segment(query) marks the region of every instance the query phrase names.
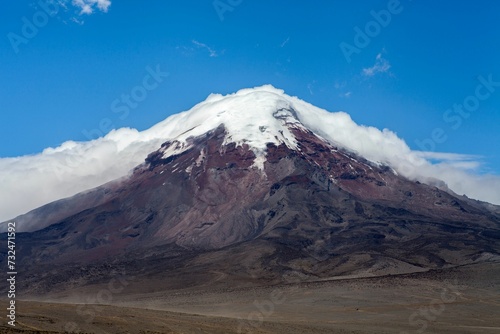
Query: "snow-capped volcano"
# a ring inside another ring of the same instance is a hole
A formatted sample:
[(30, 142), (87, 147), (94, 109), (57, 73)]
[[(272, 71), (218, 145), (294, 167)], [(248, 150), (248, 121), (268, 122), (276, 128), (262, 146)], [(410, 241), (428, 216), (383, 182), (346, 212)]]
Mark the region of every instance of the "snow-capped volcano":
[[(265, 172), (263, 165), (266, 159), (268, 144), (283, 145), (292, 150), (298, 150), (295, 130), (307, 130), (330, 145), (352, 152), (379, 166), (389, 166), (397, 173), (409, 179), (431, 184), (438, 184), (435, 180), (443, 180), (454, 192), (494, 203), (500, 203), (497, 190), (500, 185), (499, 178), (484, 176), (475, 176), (460, 168), (460, 155), (451, 155), (453, 164), (434, 164), (425, 159), (425, 154), (412, 150), (394, 132), (356, 124), (346, 112), (330, 112), (312, 105), (296, 97), (289, 96), (281, 90), (268, 85), (250, 89), (244, 89), (229, 95), (212, 94), (205, 100), (187, 111), (171, 116), (150, 128), (141, 132), (134, 129), (124, 128), (112, 131), (104, 137), (85, 142), (68, 141), (56, 148), (48, 148), (41, 154), (30, 156), (0, 159), (0, 221), (8, 219), (42, 205), (98, 186), (129, 174), (131, 170), (143, 162), (145, 157), (166, 142), (174, 143), (161, 149), (164, 158), (182, 153), (192, 147), (190, 140), (224, 125), (224, 144), (246, 145), (254, 155), (252, 166)], [(431, 158), (444, 156), (434, 153)]]
[[(154, 280), (171, 284), (188, 281), (195, 286), (207, 284), (206, 275), (224, 273), (225, 281), (211, 277), (210, 284), (224, 284), (228, 281), (249, 281), (262, 279), (265, 284), (282, 282), (288, 272), (298, 272), (311, 279), (353, 274), (370, 275), (411, 272), (488, 260), (500, 255), (500, 211), (498, 207), (469, 199), (405, 177), (392, 154), (399, 151), (401, 160), (405, 162), (405, 154), (414, 154), (393, 133), (356, 125), (346, 113), (329, 113), (269, 86), (265, 86), (225, 96), (213, 95), (189, 111), (173, 116), (141, 133), (130, 130), (116, 131), (86, 147), (87, 153), (113, 142), (119, 152), (110, 166), (119, 165), (124, 156), (128, 164), (140, 155), (130, 175), (68, 198), (50, 203), (16, 218), (17, 237), (18, 262), (23, 264), (22, 291), (46, 293), (49, 289), (63, 290), (67, 281), (85, 285), (88, 281), (101, 281), (114, 270), (123, 266), (140, 276), (142, 281)], [(63, 154), (63, 148), (49, 154)]]

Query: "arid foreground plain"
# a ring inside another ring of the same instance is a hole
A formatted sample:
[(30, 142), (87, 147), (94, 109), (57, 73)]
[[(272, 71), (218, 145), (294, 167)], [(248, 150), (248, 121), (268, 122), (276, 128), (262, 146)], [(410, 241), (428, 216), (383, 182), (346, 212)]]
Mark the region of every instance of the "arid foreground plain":
[[(402, 333), (500, 333), (500, 263), (492, 262), (449, 269), (402, 275), (392, 275), (381, 277), (333, 280), (227, 290), (222, 289), (205, 291), (185, 289), (171, 292), (135, 295), (134, 290), (140, 288), (131, 277), (110, 283), (96, 285), (83, 291), (75, 291), (70, 294), (55, 296), (59, 302), (19, 301), (17, 309), (17, 325), (15, 329), (7, 325), (4, 317), (0, 329), (1, 333), (63, 333), (69, 330), (84, 333)], [(107, 298), (112, 305), (67, 303), (77, 296), (91, 296), (94, 300)]]

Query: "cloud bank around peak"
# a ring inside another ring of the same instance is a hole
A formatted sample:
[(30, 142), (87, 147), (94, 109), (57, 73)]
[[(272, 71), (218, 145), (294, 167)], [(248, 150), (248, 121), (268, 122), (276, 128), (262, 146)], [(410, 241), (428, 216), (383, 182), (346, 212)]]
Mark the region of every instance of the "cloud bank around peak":
[[(279, 99), (279, 102), (285, 101), (296, 110), (299, 120), (307, 127), (319, 135), (328, 140), (355, 152), (369, 160), (389, 165), (398, 173), (410, 179), (438, 185), (443, 181), (456, 193), (500, 205), (500, 177), (496, 175), (481, 175), (476, 172), (481, 165), (481, 157), (462, 154), (414, 151), (392, 131), (356, 124), (346, 112), (330, 112), (316, 107), (295, 97), (291, 97), (270, 85), (253, 89), (245, 89), (230, 95), (230, 99), (218, 94), (212, 94), (203, 102), (192, 108), (198, 113), (186, 112), (174, 115), (147, 130), (140, 132), (134, 129), (126, 128), (111, 131), (104, 137), (86, 142), (68, 141), (55, 148), (48, 148), (39, 154), (9, 158), (0, 158), (0, 222), (12, 218), (55, 200), (71, 196), (85, 190), (93, 188), (115, 179), (125, 176), (136, 166), (143, 163), (148, 154), (158, 149), (162, 143), (182, 133), (186, 122), (190, 121), (203, 122), (199, 110), (226, 110), (230, 100), (258, 92), (260, 98)], [(256, 133), (260, 133), (257, 126)]]
[(441, 152), (423, 152), (410, 149), (404, 140), (398, 137), (393, 131), (386, 129), (381, 130), (374, 127), (361, 125), (354, 122), (348, 113), (342, 112), (329, 112), (294, 97), (294, 107), (299, 111), (300, 121), (310, 129), (326, 139), (350, 150), (371, 161), (391, 166), (397, 173), (412, 180), (416, 180), (433, 185), (446, 186), (457, 194), (500, 205), (500, 175), (480, 174), (479, 169), (483, 165), (481, 156)]
[(47, 148), (40, 154), (9, 158), (0, 158), (0, 222), (12, 218), (55, 200), (71, 196), (82, 191), (93, 188), (128, 174), (132, 169), (143, 162), (146, 157), (143, 152), (152, 152), (160, 147), (162, 141), (155, 138), (142, 138), (139, 132), (134, 129), (123, 128), (118, 130), (114, 130), (104, 137), (88, 142), (77, 142), (69, 141), (56, 148)]

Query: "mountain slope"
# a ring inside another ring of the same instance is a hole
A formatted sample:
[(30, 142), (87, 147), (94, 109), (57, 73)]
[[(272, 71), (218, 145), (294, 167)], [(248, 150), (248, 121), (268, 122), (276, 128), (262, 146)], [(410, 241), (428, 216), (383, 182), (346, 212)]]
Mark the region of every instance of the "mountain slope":
[[(27, 294), (62, 291), (103, 281), (123, 271), (132, 272), (142, 282), (160, 282), (156, 289), (168, 289), (207, 285), (226, 286), (283, 282), (292, 272), (310, 280), (346, 275), (374, 275), (420, 271), (481, 261), (497, 260), (500, 253), (500, 216), (484, 204), (420, 182), (407, 179), (381, 163), (370, 161), (317, 134), (301, 121), (308, 115), (274, 93), (262, 92), (254, 96), (230, 102), (237, 109), (208, 109), (207, 115), (194, 111), (174, 117), (173, 122), (159, 126), (169, 139), (157, 150), (149, 154), (130, 176), (68, 199), (47, 205), (20, 218), (21, 223), (30, 224), (29, 232), (18, 234), (18, 263), (23, 269), (20, 290)], [(249, 105), (248, 114), (241, 114), (241, 105)]]

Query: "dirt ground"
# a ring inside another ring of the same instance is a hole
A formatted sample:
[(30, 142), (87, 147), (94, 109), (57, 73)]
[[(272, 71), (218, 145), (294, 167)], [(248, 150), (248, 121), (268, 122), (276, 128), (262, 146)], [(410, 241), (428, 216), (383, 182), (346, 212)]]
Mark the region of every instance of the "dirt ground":
[[(17, 325), (15, 329), (7, 325), (7, 319), (3, 316), (0, 323), (0, 333), (62, 333), (66, 332), (93, 333), (353, 333), (500, 333), (500, 267), (498, 263), (490, 263), (434, 272), (369, 278), (300, 283), (269, 287), (239, 288), (224, 290), (158, 292), (139, 294), (124, 289), (112, 295), (112, 305), (83, 304), (35, 301), (17, 301)], [(87, 293), (104, 296), (106, 290), (102, 288)], [(4, 299), (1, 305), (7, 305)]]

